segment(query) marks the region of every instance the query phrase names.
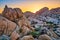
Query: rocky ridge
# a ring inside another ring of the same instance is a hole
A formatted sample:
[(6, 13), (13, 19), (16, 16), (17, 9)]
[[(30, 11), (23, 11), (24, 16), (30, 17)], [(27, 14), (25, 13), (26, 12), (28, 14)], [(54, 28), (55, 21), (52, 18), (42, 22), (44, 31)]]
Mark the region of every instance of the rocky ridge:
[[(1, 15), (0, 15), (0, 40), (60, 40), (60, 26), (57, 26), (60, 25), (59, 23), (59, 16), (58, 15), (60, 15), (59, 13), (60, 13), (60, 8), (51, 9), (50, 11), (47, 7), (42, 8), (42, 9), (36, 12), (36, 14), (33, 13), (32, 12), (29, 12), (29, 11), (25, 12), (25, 14), (23, 14), (22, 10), (18, 8), (11, 8), (6, 5)], [(58, 16), (58, 18), (54, 18), (55, 17), (55, 15)], [(57, 15), (55, 14), (58, 13)], [(52, 13), (54, 13), (52, 14)], [(52, 15), (54, 15), (52, 16)], [(54, 17), (53, 17), (54, 16)]]

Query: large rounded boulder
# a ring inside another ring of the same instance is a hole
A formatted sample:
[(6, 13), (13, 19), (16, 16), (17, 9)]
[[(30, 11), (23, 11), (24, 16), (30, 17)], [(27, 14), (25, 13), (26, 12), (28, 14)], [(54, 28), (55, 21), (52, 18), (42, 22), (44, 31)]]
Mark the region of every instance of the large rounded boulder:
[(48, 35), (44, 34), (42, 35), (40, 35), (38, 39), (39, 40), (51, 40), (51, 39)]
[(20, 40), (34, 40), (34, 38), (30, 35), (26, 36), (25, 36)]

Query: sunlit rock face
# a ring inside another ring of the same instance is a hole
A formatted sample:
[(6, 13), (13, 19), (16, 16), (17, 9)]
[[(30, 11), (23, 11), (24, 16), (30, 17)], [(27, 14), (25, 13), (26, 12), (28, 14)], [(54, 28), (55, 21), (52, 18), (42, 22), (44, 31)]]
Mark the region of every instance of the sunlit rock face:
[(12, 32), (11, 37), (10, 35), (11, 39), (12, 40), (17, 40), (20, 35), (16, 32)]
[[(31, 25), (29, 24), (28, 19), (24, 15), (21, 9), (18, 8), (14, 8), (12, 9), (12, 8), (7, 7), (7, 5), (5, 6), (4, 11), (2, 13), (3, 16), (12, 21), (13, 21), (18, 24), (20, 27), (22, 27), (22, 25), (26, 25), (27, 27), (31, 28)], [(27, 24), (27, 25), (26, 24)]]
[(34, 38), (30, 35), (26, 36), (24, 36), (24, 37), (20, 39), (22, 40), (34, 40)]
[(15, 29), (17, 25), (13, 22), (9, 21), (9, 20), (1, 16), (0, 17), (0, 35), (4, 35), (2, 34), (7, 35), (9, 36)]
[(26, 27), (31, 30), (34, 30), (31, 26), (28, 20), (24, 15), (21, 19), (22, 20), (20, 20), (17, 22), (20, 27), (23, 28), (23, 31), (25, 27)]
[(19, 18), (22, 17), (23, 13), (22, 15), (22, 10), (18, 8), (14, 8), (14, 9), (7, 7), (7, 5), (6, 5), (2, 13), (2, 15), (10, 20), (14, 21)]
[(45, 35), (40, 35), (38, 39), (39, 40), (51, 40), (51, 39), (48, 35), (44, 34)]

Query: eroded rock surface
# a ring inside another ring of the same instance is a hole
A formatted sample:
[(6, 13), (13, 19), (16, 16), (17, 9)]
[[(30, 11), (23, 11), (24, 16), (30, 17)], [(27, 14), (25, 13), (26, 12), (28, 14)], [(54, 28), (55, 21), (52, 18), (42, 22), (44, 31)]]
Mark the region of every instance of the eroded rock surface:
[(30, 35), (26, 36), (25, 36), (20, 40), (34, 40), (34, 38)]
[(14, 8), (14, 9), (7, 7), (7, 5), (6, 5), (2, 13), (2, 15), (12, 21), (14, 21), (19, 18), (22, 17), (22, 10), (18, 8)]
[(5, 18), (1, 16), (0, 17), (0, 35), (5, 34), (5, 35), (9, 35), (13, 32), (17, 25), (13, 22), (12, 22)]
[(20, 26), (18, 27), (23, 27), (24, 25), (30, 29), (32, 29), (30, 24), (29, 23), (28, 19), (24, 16), (22, 10), (18, 8), (14, 8), (14, 9), (7, 7), (7, 5), (6, 5), (3, 12), (2, 13), (3, 16), (12, 21), (13, 21), (18, 25)]
[(51, 40), (51, 39), (48, 35), (44, 34), (45, 35), (40, 35), (38, 40)]

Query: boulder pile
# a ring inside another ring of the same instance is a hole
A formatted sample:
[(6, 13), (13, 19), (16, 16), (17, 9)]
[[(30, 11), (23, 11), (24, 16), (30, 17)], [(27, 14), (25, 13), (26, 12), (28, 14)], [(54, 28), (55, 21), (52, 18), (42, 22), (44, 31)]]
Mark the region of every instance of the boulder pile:
[[(45, 26), (46, 27), (42, 26), (37, 27), (39, 26), (36, 27), (36, 26), (33, 27), (30, 22), (26, 16), (27, 15), (29, 14), (24, 15), (26, 14), (23, 14), (22, 10), (18, 8), (11, 8), (6, 5), (2, 13), (1, 15), (0, 13), (0, 40), (60, 40), (60, 27), (57, 27), (57, 29), (55, 25), (52, 27), (51, 25), (50, 28)], [(44, 11), (41, 9), (43, 11), (38, 12), (38, 14), (44, 12), (46, 10), (48, 11), (48, 8), (47, 8), (45, 9), (44, 10)], [(26, 12), (30, 14), (31, 12)], [(28, 16), (32, 17), (30, 15)], [(32, 22), (32, 24), (33, 24), (33, 23)]]

